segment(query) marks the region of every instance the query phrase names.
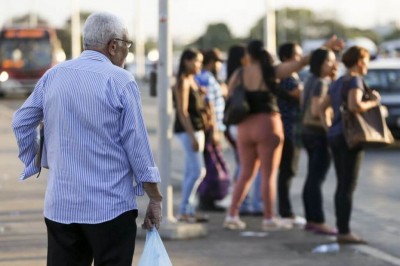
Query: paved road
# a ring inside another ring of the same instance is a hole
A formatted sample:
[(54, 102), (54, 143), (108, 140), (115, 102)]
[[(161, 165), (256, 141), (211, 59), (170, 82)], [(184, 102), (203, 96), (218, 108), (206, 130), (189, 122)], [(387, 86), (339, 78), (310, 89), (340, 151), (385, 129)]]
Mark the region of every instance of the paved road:
[[(339, 253), (322, 255), (309, 252), (315, 245), (332, 241), (333, 240), (325, 237), (311, 235), (301, 230), (272, 233), (265, 237), (254, 237), (246, 238), (236, 232), (232, 233), (221, 229), (223, 214), (211, 214), (211, 221), (208, 227), (209, 232), (206, 238), (181, 241), (165, 241), (166, 246), (174, 264), (179, 266), (202, 265), (247, 265), (251, 266), (274, 265), (375, 265), (400, 265), (400, 181), (398, 177), (400, 170), (400, 149), (395, 147), (387, 150), (373, 150), (367, 151), (362, 167), (357, 190), (352, 222), (353, 230), (363, 236), (370, 242), (369, 246), (359, 249), (351, 247), (342, 248)], [(30, 266), (45, 265), (46, 238), (42, 215), (42, 208), (46, 178), (46, 172), (38, 179), (33, 178), (24, 182), (18, 182), (17, 178), (22, 166), (17, 159), (17, 151), (15, 142), (9, 126), (12, 112), (21, 105), (23, 98), (11, 97), (0, 100), (0, 266)], [(148, 97), (147, 87), (142, 84), (144, 113), (153, 151), (157, 152), (156, 132), (157, 128), (157, 116), (156, 99)], [(172, 181), (174, 188), (174, 204), (175, 210), (179, 201), (183, 154), (177, 142), (172, 140)], [(332, 168), (324, 185), (326, 214), (328, 223), (334, 225), (333, 194), (335, 186), (335, 177)], [(300, 196), (305, 174), (306, 157), (303, 152), (301, 159), (299, 173), (293, 184), (294, 207), (299, 214), (303, 213)], [(259, 230), (260, 219), (254, 217), (245, 218), (251, 231)], [(231, 169), (235, 168), (231, 151), (227, 146), (224, 153)], [(143, 240), (139, 239), (137, 245), (137, 255), (143, 249)], [(220, 204), (227, 204), (228, 199)]]

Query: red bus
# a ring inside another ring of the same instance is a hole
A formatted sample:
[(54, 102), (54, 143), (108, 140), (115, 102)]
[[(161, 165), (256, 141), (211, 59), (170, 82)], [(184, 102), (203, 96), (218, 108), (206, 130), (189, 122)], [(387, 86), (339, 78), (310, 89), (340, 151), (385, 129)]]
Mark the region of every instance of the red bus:
[(61, 48), (54, 29), (43, 27), (38, 28), (8, 28), (1, 30), (0, 35), (0, 98), (7, 93), (18, 92), (31, 93), (38, 80), (49, 68), (65, 58), (62, 58), (63, 52)]

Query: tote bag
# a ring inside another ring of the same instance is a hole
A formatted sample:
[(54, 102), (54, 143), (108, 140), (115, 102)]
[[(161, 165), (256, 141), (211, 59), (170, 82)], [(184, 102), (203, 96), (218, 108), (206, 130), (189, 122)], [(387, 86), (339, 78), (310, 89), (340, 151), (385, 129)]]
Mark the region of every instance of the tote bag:
[(221, 146), (213, 143), (212, 139), (208, 138), (204, 152), (204, 158), (206, 169), (206, 174), (204, 178), (200, 184), (198, 189), (199, 197), (205, 200), (221, 200), (226, 197), (229, 191), (230, 181), (230, 176), (227, 165), (223, 157), (222, 150)]
[(387, 125), (384, 117), (382, 114), (382, 106), (377, 106), (365, 112), (361, 113), (354, 113), (349, 111), (346, 107), (341, 108), (341, 112), (343, 125), (345, 138), (349, 148), (360, 147), (371, 147), (369, 146), (378, 147), (385, 146), (394, 143), (394, 138)]
[[(360, 147), (381, 147), (394, 143), (394, 138), (387, 125), (383, 110), (384, 107), (380, 105), (361, 113), (361, 112), (354, 113), (349, 111), (347, 107), (347, 97), (342, 96), (343, 102), (341, 108), (341, 112), (344, 134), (347, 144), (349, 148)], [(367, 99), (372, 99), (375, 97), (373, 94), (371, 89), (364, 83), (365, 93)], [(342, 86), (346, 86), (349, 82), (344, 82)]]

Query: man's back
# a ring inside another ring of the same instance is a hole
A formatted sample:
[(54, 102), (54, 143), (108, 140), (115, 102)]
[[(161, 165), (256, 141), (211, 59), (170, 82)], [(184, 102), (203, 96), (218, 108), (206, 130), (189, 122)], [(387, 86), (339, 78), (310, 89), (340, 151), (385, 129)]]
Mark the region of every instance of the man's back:
[(49, 178), (45, 203), (45, 216), (54, 221), (65, 223), (98, 223), (112, 219), (122, 212), (136, 208), (135, 195), (142, 194), (141, 186), (134, 186), (134, 182), (157, 181), (159, 177), (149, 148), (146, 130), (142, 117), (139, 91), (133, 76), (126, 71), (112, 64), (109, 59), (100, 53), (88, 50), (83, 52), (80, 58), (63, 63), (48, 71), (38, 84), (27, 106), (33, 105), (43, 109), (43, 118), (45, 134), (45, 159), (49, 168)]

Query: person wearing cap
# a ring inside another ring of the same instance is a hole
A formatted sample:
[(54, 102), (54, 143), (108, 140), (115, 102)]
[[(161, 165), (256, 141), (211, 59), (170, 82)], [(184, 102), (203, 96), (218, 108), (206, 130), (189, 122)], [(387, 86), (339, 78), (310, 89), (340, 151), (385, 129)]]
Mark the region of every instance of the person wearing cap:
[[(218, 83), (217, 74), (221, 68), (223, 60), (221, 56), (221, 52), (215, 48), (203, 52), (203, 58), (204, 56), (202, 71), (194, 77), (199, 86), (205, 91), (206, 97), (206, 101), (209, 105), (211, 116), (211, 127), (206, 132), (206, 148), (208, 145), (211, 149), (205, 149), (204, 153), (206, 158), (208, 152), (221, 151), (220, 142), (221, 135), (226, 129), (223, 120), (225, 106), (224, 91), (223, 93), (224, 84)], [(199, 209), (206, 211), (224, 211), (223, 208), (215, 205), (215, 199), (208, 196), (202, 196), (202, 193), (199, 193)], [(226, 166), (221, 154), (219, 161)], [(200, 189), (204, 189), (205, 183), (200, 185)], [(222, 168), (226, 169), (228, 168), (224, 167)]]

